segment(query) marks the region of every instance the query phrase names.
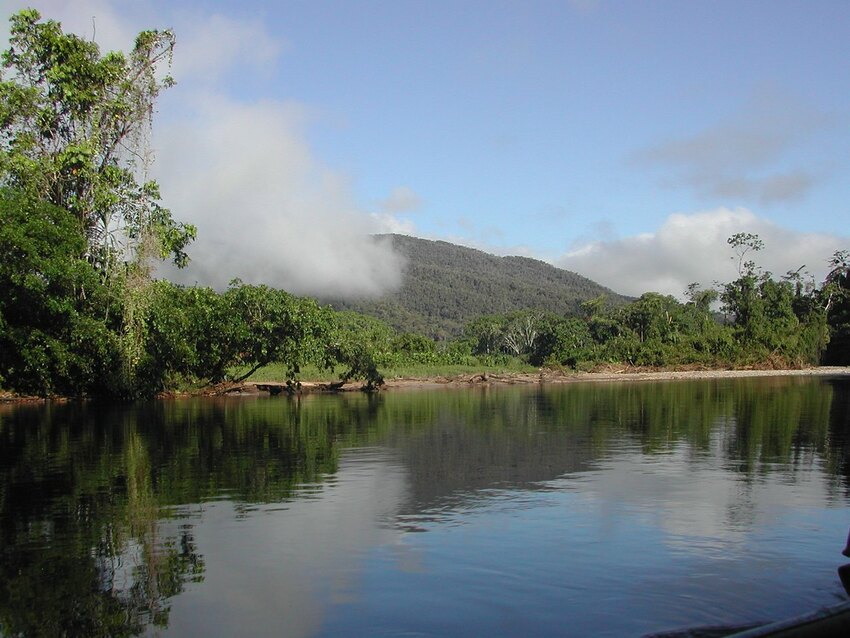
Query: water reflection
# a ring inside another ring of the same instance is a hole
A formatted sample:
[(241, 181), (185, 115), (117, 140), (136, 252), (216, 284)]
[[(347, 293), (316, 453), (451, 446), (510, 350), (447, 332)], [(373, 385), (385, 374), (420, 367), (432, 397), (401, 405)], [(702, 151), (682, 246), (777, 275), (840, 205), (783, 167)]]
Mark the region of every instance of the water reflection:
[[(2, 635), (135, 635), (151, 631), (176, 635), (365, 635), (406, 631), (457, 636), (473, 621), (480, 632), (562, 634), (565, 612), (576, 631), (634, 635), (681, 625), (766, 619), (795, 605), (826, 604), (842, 591), (832, 557), (846, 532), (850, 414), (847, 382), (773, 378), (732, 381), (577, 385), (330, 397), (164, 401), (132, 407), (83, 405), (0, 406), (0, 627)], [(796, 591), (780, 581), (791, 575), (799, 582)], [(629, 612), (610, 615), (613, 604)]]
[(405, 476), (391, 455), (379, 449), (368, 448), (349, 453), (339, 462), (335, 479), (310, 492), (309, 498), (297, 498), (283, 504), (255, 506), (251, 521), (241, 520), (232, 501), (203, 504), (195, 528), (196, 539), (208, 557), (204, 590), (190, 590), (173, 603), (170, 627), (172, 635), (234, 636), (239, 635), (268, 636), (272, 635), (313, 636), (321, 628), (325, 605), (351, 602), (357, 591), (361, 555), (371, 547), (393, 544), (399, 533), (391, 527), (375, 523), (391, 519), (405, 497)]
[(203, 580), (204, 564), (187, 525), (164, 534), (159, 521), (158, 495), (155, 490), (149, 447), (130, 422), (96, 418), (97, 414), (75, 406), (5, 409), (0, 424), (0, 539), (3, 554), (0, 563), (0, 624), (4, 634), (33, 636), (80, 635), (135, 635), (149, 626), (166, 627), (170, 599), (182, 591), (185, 583)]

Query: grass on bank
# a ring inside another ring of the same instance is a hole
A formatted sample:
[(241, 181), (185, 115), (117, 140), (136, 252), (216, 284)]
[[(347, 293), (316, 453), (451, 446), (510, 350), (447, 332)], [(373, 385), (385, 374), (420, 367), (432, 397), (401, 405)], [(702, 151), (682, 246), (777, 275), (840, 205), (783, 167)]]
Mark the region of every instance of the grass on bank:
[[(415, 378), (424, 379), (438, 377), (451, 377), (480, 374), (525, 373), (534, 372), (538, 369), (517, 359), (512, 359), (498, 365), (485, 363), (462, 365), (439, 365), (415, 364), (393, 367), (378, 368), (386, 380), (405, 378)], [(332, 370), (321, 370), (314, 366), (305, 366), (298, 376), (300, 381), (330, 382), (339, 380), (344, 370), (341, 365)], [(286, 367), (280, 364), (271, 364), (257, 370), (247, 381), (258, 382), (284, 381), (287, 377)], [(232, 376), (237, 376), (246, 372), (248, 368), (238, 369), (232, 370)]]

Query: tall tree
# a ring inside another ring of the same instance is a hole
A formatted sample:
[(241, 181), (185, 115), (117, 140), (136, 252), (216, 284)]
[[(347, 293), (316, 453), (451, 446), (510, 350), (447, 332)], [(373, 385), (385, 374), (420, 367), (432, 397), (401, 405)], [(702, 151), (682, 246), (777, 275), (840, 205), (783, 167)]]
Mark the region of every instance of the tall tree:
[(846, 250), (835, 251), (829, 262), (830, 270), (824, 282), (821, 292), (824, 306), (828, 315), (828, 320), (831, 333), (831, 338), (824, 359), (825, 363), (837, 365), (847, 365), (850, 361), (850, 251)]
[[(140, 32), (130, 53), (112, 52), (102, 55), (97, 44), (73, 34), (65, 34), (57, 21), (43, 20), (36, 10), (28, 9), (11, 16), (9, 47), (0, 57), (0, 187), (20, 195), (19, 200), (34, 206), (49, 205), (68, 212), (83, 240), (75, 255), (62, 254), (92, 267), (117, 303), (122, 380), (114, 386), (122, 393), (133, 394), (144, 342), (152, 295), (149, 289), (151, 260), (171, 258), (181, 267), (189, 260), (185, 250), (197, 233), (193, 226), (177, 222), (160, 203), (159, 186), (147, 176), (152, 157), (148, 145), (155, 103), (161, 91), (174, 83), (167, 73), (175, 41), (171, 30)], [(9, 254), (3, 256), (11, 272), (18, 267)], [(77, 287), (78, 302), (93, 288)], [(44, 383), (40, 391), (48, 391), (51, 384)]]
[(195, 236), (195, 227), (176, 222), (169, 211), (159, 204), (159, 186), (146, 175), (151, 159), (147, 143), (156, 99), (161, 91), (174, 83), (163, 70), (170, 62), (175, 41), (172, 31), (145, 31), (139, 34), (129, 55), (114, 51), (102, 56), (96, 43), (63, 32), (58, 21), (42, 20), (38, 11), (29, 8), (10, 17), (10, 47), (2, 55), (2, 73), (0, 77), (0, 183), (67, 210), (75, 216), (87, 240), (85, 256), (107, 279), (121, 262), (151, 257), (172, 258), (180, 266), (187, 262), (186, 247)]
[(828, 340), (825, 311), (817, 304), (813, 285), (807, 285), (801, 273), (803, 266), (789, 273), (779, 281), (775, 280), (770, 272), (763, 272), (753, 261), (744, 259), (750, 251), (760, 251), (764, 245), (758, 235), (739, 233), (729, 238), (728, 243), (735, 249), (738, 262), (739, 278), (725, 285), (720, 295), (724, 310), (733, 320), (733, 326), (739, 345), (739, 359), (744, 362), (784, 366), (813, 364), (818, 363)]

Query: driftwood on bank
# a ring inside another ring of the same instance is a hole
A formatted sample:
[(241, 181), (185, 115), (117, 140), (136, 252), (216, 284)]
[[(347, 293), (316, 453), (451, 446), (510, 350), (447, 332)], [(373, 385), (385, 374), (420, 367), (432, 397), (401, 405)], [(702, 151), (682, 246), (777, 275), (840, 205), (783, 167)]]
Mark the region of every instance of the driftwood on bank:
[[(450, 387), (533, 384), (559, 384), (580, 382), (649, 381), (726, 378), (791, 376), (850, 376), (850, 367), (816, 367), (804, 369), (782, 370), (657, 370), (652, 371), (623, 369), (619, 368), (601, 372), (565, 372), (546, 370), (529, 373), (496, 373), (484, 372), (472, 375), (444, 376), (425, 378), (403, 378), (387, 379), (380, 390)], [(301, 382), (297, 384), (288, 384), (284, 382), (245, 382), (217, 388), (209, 394), (224, 395), (229, 394), (252, 395), (267, 393), (273, 396), (283, 394), (329, 393), (367, 391), (368, 387), (361, 383), (339, 382)]]

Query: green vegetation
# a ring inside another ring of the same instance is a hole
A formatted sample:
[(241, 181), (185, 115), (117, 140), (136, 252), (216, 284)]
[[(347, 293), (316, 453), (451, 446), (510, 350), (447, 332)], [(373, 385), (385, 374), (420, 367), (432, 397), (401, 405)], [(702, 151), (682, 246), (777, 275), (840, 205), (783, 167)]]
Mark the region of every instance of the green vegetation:
[[(759, 236), (741, 232), (728, 240), (738, 260), (738, 278), (713, 290), (691, 285), (685, 302), (651, 292), (629, 301), (584, 278), (537, 261), (519, 257), (499, 258), (459, 246), (398, 236), (388, 238), (408, 260), (405, 283), (395, 296), (336, 309), (266, 286), (245, 285), (235, 280), (225, 292), (153, 280), (151, 261), (170, 258), (181, 267), (196, 228), (177, 222), (160, 203), (158, 185), (144, 177), (150, 154), (145, 146), (156, 97), (173, 83), (165, 72), (175, 41), (170, 31), (141, 32), (130, 55), (100, 52), (96, 44), (62, 32), (59, 24), (27, 9), (11, 17), (10, 48), (2, 56), (0, 83), (0, 386), (19, 393), (139, 398), (177, 387), (245, 379), (262, 370), (295, 386), (305, 371), (364, 382), (368, 390), (381, 386), (384, 377), (531, 369), (539, 365), (584, 370), (603, 364), (634, 366), (795, 366), (850, 363), (850, 253), (838, 250), (831, 259), (832, 271), (820, 287), (795, 270), (777, 280), (751, 259), (763, 247)], [(719, 319), (712, 306), (719, 300), (723, 316)]]
[(140, 33), (130, 54), (110, 53), (102, 56), (96, 44), (62, 31), (60, 25), (29, 8), (10, 18), (10, 48), (3, 53), (0, 80), (0, 179), (3, 235), (2, 304), (0, 318), (0, 376), (7, 387), (45, 394), (53, 392), (96, 393), (129, 395), (138, 393), (138, 364), (147, 335), (144, 322), (150, 282), (149, 259), (172, 257), (179, 266), (187, 262), (186, 248), (195, 235), (195, 228), (176, 222), (160, 204), (158, 184), (146, 179), (147, 141), (155, 98), (173, 82), (162, 69), (169, 64), (175, 37), (169, 32), (148, 31)]
[(75, 218), (86, 241), (84, 256), (106, 278), (123, 272), (122, 262), (142, 263), (149, 253), (164, 258), (171, 256), (178, 265), (186, 262), (185, 248), (195, 235), (195, 228), (175, 222), (169, 211), (160, 205), (158, 184), (144, 180), (148, 155), (146, 141), (154, 104), (161, 90), (174, 84), (169, 75), (160, 76), (163, 66), (170, 63), (175, 38), (170, 31), (146, 31), (138, 34), (131, 55), (112, 52), (102, 56), (96, 43), (62, 32), (59, 23), (51, 20), (42, 21), (38, 12), (29, 8), (10, 18), (10, 48), (1, 56), (4, 74), (0, 89), (0, 124), (2, 128), (3, 153), (0, 159), (4, 185), (66, 210)]
[(456, 338), (463, 330), (467, 322), (484, 315), (508, 313), (533, 308), (563, 315), (579, 313), (581, 302), (604, 295), (613, 306), (625, 303), (628, 299), (578, 274), (564, 270), (538, 260), (517, 256), (499, 257), (477, 250), (448, 243), (398, 235), (385, 235), (378, 238), (391, 243), (393, 249), (405, 259), (404, 279), (399, 290), (375, 300), (361, 300), (353, 301), (329, 300), (335, 308), (352, 310), (379, 318), (398, 331), (422, 334), (441, 341)]
[(830, 263), (831, 269), (827, 276), (820, 294), (824, 301), (827, 312), (827, 318), (831, 333), (829, 345), (823, 357), (824, 363), (835, 365), (850, 365), (850, 250), (835, 251)]

